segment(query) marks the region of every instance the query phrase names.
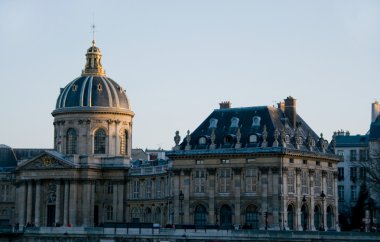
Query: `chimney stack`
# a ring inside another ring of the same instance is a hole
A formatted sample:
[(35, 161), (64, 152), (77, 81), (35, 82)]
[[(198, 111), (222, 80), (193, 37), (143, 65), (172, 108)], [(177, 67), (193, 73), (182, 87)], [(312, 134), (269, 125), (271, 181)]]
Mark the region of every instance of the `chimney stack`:
[(378, 101), (377, 100), (373, 103), (372, 104), (372, 113), (371, 122), (374, 122), (376, 120), (380, 113), (380, 106)]
[(220, 107), (220, 109), (227, 109), (231, 108), (231, 102), (229, 101), (221, 101), (223, 102), (219, 103)]
[(296, 99), (290, 96), (285, 99), (285, 114), (288, 119), (291, 126), (294, 130), (296, 127)]
[(283, 102), (279, 102), (278, 105), (278, 109), (282, 109), (280, 110), (285, 111), (285, 103)]

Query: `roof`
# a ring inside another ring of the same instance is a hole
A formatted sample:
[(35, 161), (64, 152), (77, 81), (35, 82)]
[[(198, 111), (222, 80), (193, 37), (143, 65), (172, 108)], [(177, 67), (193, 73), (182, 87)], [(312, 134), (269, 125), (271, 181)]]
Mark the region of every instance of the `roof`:
[(14, 152), (12, 148), (8, 146), (4, 145), (0, 145), (0, 168), (7, 168), (16, 167), (17, 165), (17, 160)]
[[(229, 108), (215, 109), (190, 135), (190, 145), (192, 150), (197, 149), (209, 149), (212, 143), (212, 136), (215, 134), (214, 144), (216, 149), (225, 148), (235, 148), (240, 141), (240, 148), (262, 147), (284, 146), (288, 149), (296, 149), (302, 151), (324, 152), (323, 151), (331, 152), (326, 150), (327, 145), (327, 141), (317, 135), (297, 113), (295, 116), (297, 126), (293, 128), (283, 109), (270, 106), (257, 106), (255, 107)], [(184, 137), (184, 141), (180, 145), (180, 150), (186, 150), (187, 142), (187, 137)], [(257, 142), (251, 142), (250, 138), (254, 134), (257, 138)], [(206, 140), (206, 144), (200, 144), (199, 140), (203, 136)], [(281, 145), (282, 136), (284, 141), (284, 145)], [(279, 143), (277, 146), (275, 140)], [(266, 132), (264, 131), (265, 126)]]
[(369, 135), (336, 135), (335, 138), (335, 147), (364, 147), (368, 146)]
[(369, 140), (376, 140), (380, 139), (380, 115), (375, 121), (371, 123), (369, 135)]
[(15, 154), (18, 161), (27, 160), (28, 160), (35, 157), (39, 155), (45, 151), (51, 151), (54, 149), (30, 148), (17, 148), (13, 149)]

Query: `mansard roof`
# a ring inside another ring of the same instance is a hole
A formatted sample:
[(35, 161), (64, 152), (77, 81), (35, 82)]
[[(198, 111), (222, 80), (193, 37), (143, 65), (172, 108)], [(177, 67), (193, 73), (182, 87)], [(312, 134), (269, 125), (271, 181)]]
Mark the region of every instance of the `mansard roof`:
[[(187, 151), (200, 150), (235, 149), (242, 151), (242, 149), (261, 148), (266, 150), (277, 147), (282, 147), (288, 150), (294, 149), (303, 152), (319, 152), (332, 154), (332, 151), (328, 150), (328, 142), (323, 137), (319, 137), (303, 119), (297, 114), (294, 115), (295, 120), (292, 120), (288, 112), (286, 112), (284, 106), (279, 106), (278, 108), (271, 106), (262, 106), (235, 108), (224, 107), (213, 111), (194, 131), (183, 138), (183, 142), (173, 148), (179, 152), (182, 151)], [(171, 156), (175, 151), (169, 153)], [(260, 150), (256, 149), (257, 153)]]
[(366, 147), (368, 146), (368, 142), (369, 136), (367, 135), (336, 135), (335, 138), (335, 143), (337, 148), (342, 147)]

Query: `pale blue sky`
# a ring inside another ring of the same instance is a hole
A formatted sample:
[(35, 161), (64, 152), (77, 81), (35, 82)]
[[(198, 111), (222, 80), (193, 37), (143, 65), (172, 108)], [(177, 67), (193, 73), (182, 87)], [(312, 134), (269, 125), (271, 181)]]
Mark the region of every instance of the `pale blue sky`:
[(187, 129), (194, 130), (218, 105), (220, 101), (231, 100), (233, 107), (264, 105), (272, 105), (290, 95), (297, 98), (297, 111), (317, 133), (323, 132), (329, 140), (333, 131), (339, 129), (348, 129), (354, 134), (367, 132), (370, 124), (370, 103), (380, 96), (380, 1), (335, 1), (331, 0), (307, 1), (269, 1), (210, 0), (172, 1), (42, 1), (0, 0), (0, 142), (14, 147), (36, 147), (49, 148), (53, 146), (53, 119), (50, 113), (54, 109), (59, 90), (80, 74), (85, 62), (85, 51), (91, 45), (92, 35), (90, 28), (94, 12), (97, 27), (96, 41), (103, 54), (103, 65), (108, 75), (125, 88), (136, 114), (134, 121), (133, 146), (143, 148), (172, 148), (174, 132), (178, 129), (183, 138)]

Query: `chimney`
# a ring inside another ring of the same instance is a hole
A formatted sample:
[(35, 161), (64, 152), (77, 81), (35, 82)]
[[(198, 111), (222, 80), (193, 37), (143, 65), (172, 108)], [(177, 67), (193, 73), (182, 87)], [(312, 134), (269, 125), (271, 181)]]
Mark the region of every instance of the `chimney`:
[(231, 108), (231, 102), (229, 101), (221, 101), (223, 102), (219, 103), (220, 107), (220, 109), (227, 109)]
[(285, 99), (285, 116), (287, 117), (292, 128), (295, 129), (296, 127), (296, 99), (290, 96)]
[(278, 109), (282, 109), (280, 110), (285, 111), (285, 103), (283, 102), (279, 102), (278, 105)]
[(376, 120), (380, 113), (380, 106), (378, 101), (377, 100), (373, 103), (372, 104), (372, 113), (371, 122), (374, 122)]

